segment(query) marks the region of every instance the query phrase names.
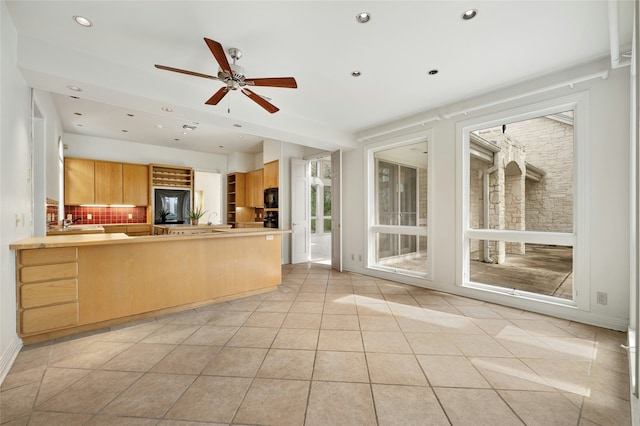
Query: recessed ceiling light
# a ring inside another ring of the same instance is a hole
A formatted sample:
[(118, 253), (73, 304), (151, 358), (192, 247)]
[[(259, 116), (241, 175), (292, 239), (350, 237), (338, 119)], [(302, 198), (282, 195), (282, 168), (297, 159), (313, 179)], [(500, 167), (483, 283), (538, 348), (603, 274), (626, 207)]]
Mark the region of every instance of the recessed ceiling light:
[(438, 74), (439, 71), (437, 69), (433, 69), (429, 71), (428, 72), (429, 75), (434, 75)]
[(129, 113), (125, 114), (129, 117), (134, 117), (134, 114)]
[(73, 16), (73, 20), (80, 25), (86, 27), (90, 27), (93, 25), (91, 21), (88, 19), (84, 17), (76, 15), (77, 16)]
[(74, 111), (74, 115), (81, 116), (82, 114), (83, 113), (75, 112)]
[(83, 127), (83, 124), (77, 123), (76, 126), (79, 127)]
[(233, 124), (234, 127), (241, 128), (242, 126), (243, 125), (237, 124)]
[(173, 109), (169, 107), (162, 107), (161, 110), (165, 112), (173, 112)]
[(357, 13), (356, 18), (357, 22), (362, 23), (366, 23), (370, 21), (371, 17), (371, 15), (367, 12), (362, 12), (358, 14)]
[(162, 129), (163, 127), (163, 125), (161, 124), (156, 124), (155, 127), (159, 129)]
[(350, 74), (354, 77), (358, 77), (361, 76), (361, 72), (359, 71), (354, 71)]
[(79, 97), (71, 95), (70, 97), (73, 99), (79, 99)]
[(243, 135), (238, 135), (238, 139), (243, 139)]
[(178, 138), (174, 138), (174, 141), (178, 142), (181, 140)]
[(464, 20), (470, 20), (474, 18), (477, 14), (478, 13), (477, 9), (469, 9), (462, 14), (461, 17)]
[(124, 132), (122, 133), (126, 133), (129, 131), (125, 129), (124, 129), (120, 131)]
[(67, 88), (73, 91), (80, 92), (83, 90), (80, 87), (72, 85), (68, 85), (70, 86), (67, 86)]
[(219, 148), (224, 148), (224, 146), (220, 145)]

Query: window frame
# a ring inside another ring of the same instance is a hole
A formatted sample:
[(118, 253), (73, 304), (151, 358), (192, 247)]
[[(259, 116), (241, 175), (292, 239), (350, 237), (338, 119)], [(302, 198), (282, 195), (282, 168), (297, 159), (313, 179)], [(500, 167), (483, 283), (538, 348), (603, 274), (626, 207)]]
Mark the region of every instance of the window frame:
[[(365, 245), (364, 268), (383, 273), (389, 273), (393, 276), (400, 275), (408, 277), (423, 279), (431, 279), (433, 268), (433, 248), (430, 244), (433, 240), (432, 236), (433, 204), (432, 200), (433, 186), (433, 157), (432, 152), (433, 146), (432, 142), (433, 128), (428, 128), (423, 131), (412, 134), (389, 139), (369, 144), (364, 147), (365, 164), (364, 173), (364, 180), (366, 188), (365, 233)], [(378, 152), (413, 144), (427, 142), (427, 162), (427, 221), (424, 227), (412, 226), (376, 225), (376, 202), (377, 198), (376, 189), (376, 159), (374, 155)], [(375, 260), (376, 254), (376, 233), (400, 233), (407, 235), (425, 236), (427, 240), (427, 258), (426, 273), (420, 273), (377, 265)]]
[[(501, 294), (542, 303), (558, 304), (583, 310), (590, 310), (590, 291), (587, 223), (589, 223), (589, 194), (590, 178), (587, 170), (589, 147), (590, 142), (588, 129), (589, 117), (589, 100), (587, 92), (580, 92), (573, 95), (551, 99), (530, 105), (522, 106), (476, 117), (456, 124), (456, 138), (458, 142), (457, 175), (459, 179), (457, 186), (459, 204), (458, 215), (458, 264), (456, 276), (456, 284), (462, 287)], [(574, 110), (574, 167), (573, 174), (575, 187), (573, 209), (573, 229), (571, 233), (541, 231), (516, 231), (508, 230), (476, 229), (470, 228), (470, 133), (475, 131), (561, 112), (568, 110)], [(486, 240), (525, 243), (552, 244), (573, 247), (573, 299), (571, 300), (472, 282), (469, 280), (470, 240)]]

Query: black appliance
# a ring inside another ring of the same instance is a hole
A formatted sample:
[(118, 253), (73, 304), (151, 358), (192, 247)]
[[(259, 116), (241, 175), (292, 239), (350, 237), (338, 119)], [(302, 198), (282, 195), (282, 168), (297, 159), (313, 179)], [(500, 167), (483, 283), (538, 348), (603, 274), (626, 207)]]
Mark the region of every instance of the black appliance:
[(266, 211), (264, 217), (264, 227), (267, 228), (276, 228), (276, 230), (279, 226), (278, 221), (278, 212), (276, 211)]
[(191, 191), (187, 189), (174, 189), (155, 187), (153, 189), (153, 200), (154, 224), (164, 223), (175, 224), (183, 224), (187, 220), (190, 209), (191, 197)]
[(267, 208), (278, 208), (278, 188), (270, 188), (264, 190), (264, 207)]

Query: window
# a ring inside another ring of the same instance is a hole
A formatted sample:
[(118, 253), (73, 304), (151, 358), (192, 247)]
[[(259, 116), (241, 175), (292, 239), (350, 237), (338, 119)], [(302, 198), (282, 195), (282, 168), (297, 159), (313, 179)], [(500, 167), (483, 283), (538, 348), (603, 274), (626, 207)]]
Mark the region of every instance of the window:
[(556, 303), (575, 304), (578, 287), (589, 285), (574, 276), (578, 254), (581, 250), (579, 235), (580, 226), (576, 212), (581, 211), (579, 194), (580, 173), (579, 162), (580, 147), (577, 126), (583, 116), (579, 115), (581, 102), (586, 102), (581, 95), (569, 102), (557, 101), (509, 116), (482, 121), (463, 128), (464, 152), (463, 248), (462, 285)]
[(388, 146), (372, 150), (372, 176), (373, 188), (370, 188), (373, 202), (373, 210), (370, 214), (368, 267), (395, 273), (418, 276), (427, 276), (427, 215), (428, 177), (427, 168), (428, 150), (426, 141), (421, 142)]

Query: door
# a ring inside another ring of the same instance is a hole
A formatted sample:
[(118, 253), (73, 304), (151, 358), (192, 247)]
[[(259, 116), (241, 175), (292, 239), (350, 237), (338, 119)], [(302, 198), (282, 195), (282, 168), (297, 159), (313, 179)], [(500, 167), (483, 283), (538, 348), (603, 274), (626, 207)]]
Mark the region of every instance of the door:
[(309, 208), (308, 189), (309, 185), (308, 172), (308, 161), (297, 159), (291, 159), (291, 185), (292, 189), (291, 194), (291, 241), (292, 253), (291, 260), (292, 264), (305, 262), (309, 261), (310, 251)]
[(342, 248), (341, 209), (341, 172), (342, 152), (339, 150), (332, 153), (331, 158), (331, 187), (332, 191), (331, 196), (331, 245), (331, 261), (332, 269), (342, 271)]

